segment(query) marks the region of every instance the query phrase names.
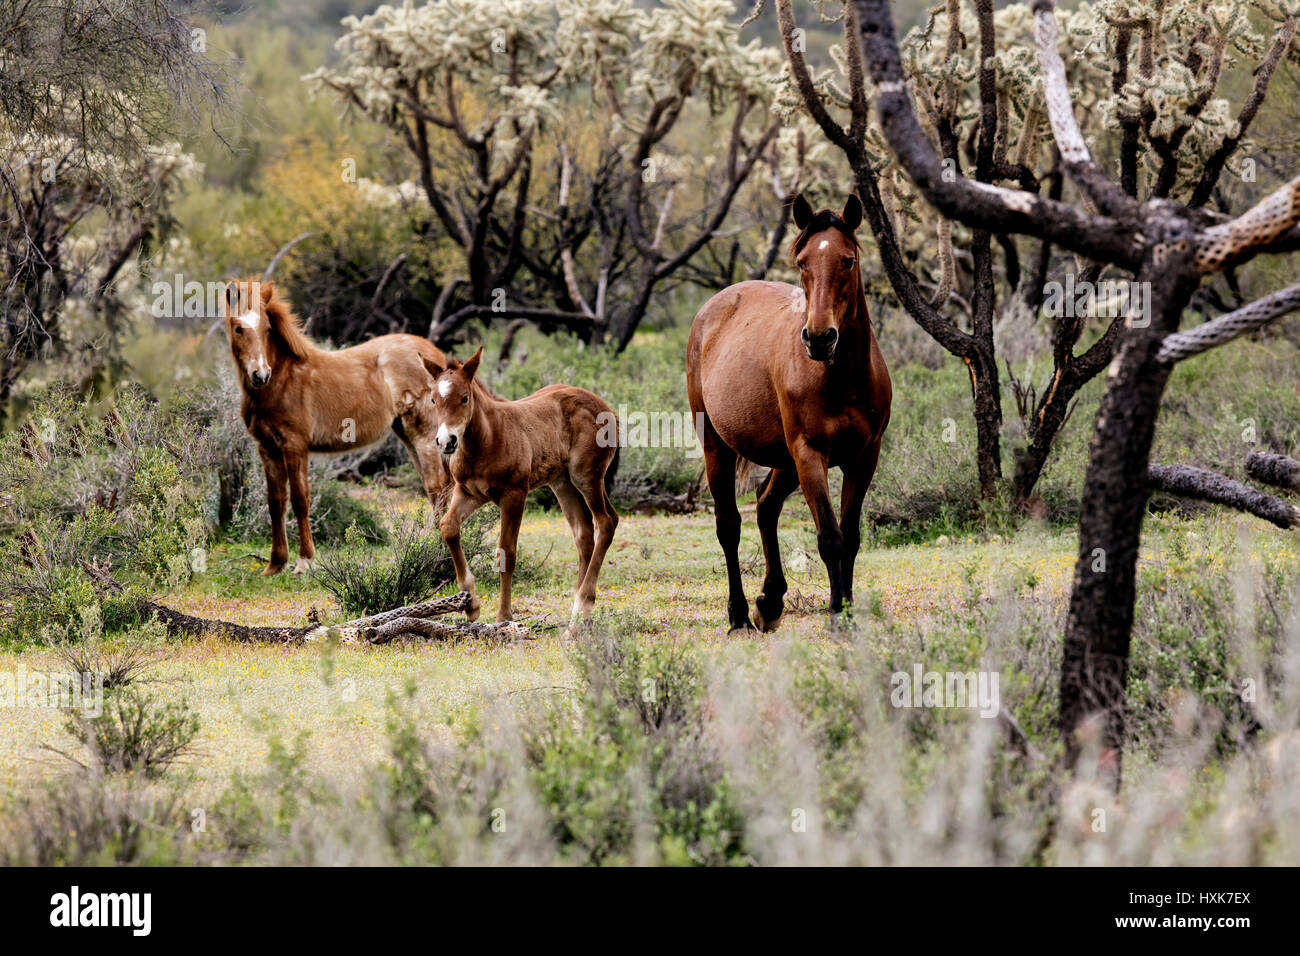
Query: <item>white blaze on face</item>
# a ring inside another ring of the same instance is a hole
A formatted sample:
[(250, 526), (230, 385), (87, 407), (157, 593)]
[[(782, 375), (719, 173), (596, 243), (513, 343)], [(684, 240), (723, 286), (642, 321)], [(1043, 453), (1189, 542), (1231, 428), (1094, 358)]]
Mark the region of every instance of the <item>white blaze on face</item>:
[(829, 245), (829, 240), (822, 240), (819, 245), (819, 250), (825, 250)]
[(453, 386), (452, 380), (448, 377), (444, 377), (439, 381), (438, 386), (439, 395), (444, 398), (448, 396)]
[[(269, 376), (270, 370), (260, 339), (254, 339), (255, 344), (245, 348), (245, 366), (247, 374), (251, 377), (256, 371)], [(236, 321), (249, 333), (256, 333), (261, 323), (261, 315), (256, 311), (250, 311), (236, 317)]]

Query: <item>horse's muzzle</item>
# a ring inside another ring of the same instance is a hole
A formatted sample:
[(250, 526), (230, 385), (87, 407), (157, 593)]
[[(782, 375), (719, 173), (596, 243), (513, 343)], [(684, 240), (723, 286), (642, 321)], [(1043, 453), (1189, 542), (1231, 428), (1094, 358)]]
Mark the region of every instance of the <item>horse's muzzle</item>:
[(438, 442), (440, 448), (444, 456), (452, 456), (455, 452), (458, 446), (458, 437), (454, 434), (450, 434), (444, 441)]
[(264, 371), (258, 370), (250, 373), (250, 380), (254, 387), (260, 388), (264, 387), (269, 383), (271, 376), (270, 371)]
[(838, 340), (838, 331), (832, 327), (815, 336), (810, 334), (806, 325), (801, 331), (801, 339), (808, 357), (813, 361), (830, 362), (833, 358)]

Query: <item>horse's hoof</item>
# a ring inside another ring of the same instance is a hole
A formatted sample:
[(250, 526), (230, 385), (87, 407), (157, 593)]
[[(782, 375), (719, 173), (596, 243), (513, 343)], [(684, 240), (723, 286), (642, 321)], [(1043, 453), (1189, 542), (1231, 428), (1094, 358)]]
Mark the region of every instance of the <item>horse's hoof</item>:
[(498, 612), (496, 619), (497, 624), (507, 623), (512, 621), (512, 611), (506, 611), (505, 613)]
[(314, 559), (310, 558), (300, 558), (296, 563), (293, 572), (294, 577), (299, 577), (303, 574), (310, 571), (314, 564)]
[(270, 577), (278, 575), (284, 570), (285, 564), (283, 563), (271, 563), (265, 568), (261, 574), (264, 577)]
[[(753, 613), (753, 622), (758, 629), (763, 632), (771, 632), (777, 628), (783, 613), (783, 602), (780, 598), (772, 602), (768, 602), (764, 595), (759, 595), (755, 601)], [(775, 605), (774, 612), (770, 614), (764, 613), (763, 607), (765, 603)]]
[(731, 634), (749, 632), (753, 632), (757, 633), (757, 629), (747, 616), (741, 621), (732, 621), (728, 633)]

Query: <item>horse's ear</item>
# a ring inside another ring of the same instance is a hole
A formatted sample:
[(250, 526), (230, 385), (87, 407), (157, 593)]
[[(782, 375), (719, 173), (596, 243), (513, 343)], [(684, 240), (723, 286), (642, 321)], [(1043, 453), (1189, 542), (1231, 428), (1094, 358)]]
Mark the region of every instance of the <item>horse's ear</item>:
[(233, 311), (238, 309), (240, 292), (238, 281), (232, 281), (225, 287), (225, 297), (229, 308)]
[(481, 345), (478, 349), (464, 364), (462, 368), (465, 375), (468, 380), (473, 380), (480, 364), (483, 349)]
[(260, 289), (261, 300), (264, 305), (270, 303), (275, 293), (275, 289), (274, 282), (269, 280), (264, 282), (259, 283)]
[(796, 227), (802, 230), (808, 226), (812, 219), (814, 214), (810, 205), (801, 193), (794, 201), (792, 209), (793, 217)]
[(436, 380), (444, 373), (445, 369), (426, 358), (422, 357), (422, 362), (427, 372)]
[(863, 208), (857, 193), (851, 193), (847, 199), (841, 215), (846, 227), (851, 231), (855, 231), (861, 223), (863, 216)]

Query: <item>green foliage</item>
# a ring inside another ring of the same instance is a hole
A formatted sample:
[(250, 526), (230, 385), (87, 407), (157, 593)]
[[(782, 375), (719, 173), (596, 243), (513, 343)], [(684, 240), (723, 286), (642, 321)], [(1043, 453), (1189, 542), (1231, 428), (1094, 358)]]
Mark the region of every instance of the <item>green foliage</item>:
[[(88, 402), (77, 401), (67, 387), (53, 387), (41, 398), (27, 430), (0, 435), (0, 487), (6, 488), (7, 519), (0, 531), (0, 590), (13, 604), (8, 620), (0, 624), (0, 639), (33, 642), (48, 630), (53, 636), (75, 634), (85, 613), (94, 612), (109, 631), (133, 623), (139, 599), (150, 591), (187, 582), (209, 541), (203, 504), (212, 454), (200, 423), (182, 398), (168, 411), (149, 401), (139, 388), (122, 388), (108, 416)], [(103, 589), (86, 567), (88, 562), (110, 571), (124, 589)]]
[[(419, 602), (430, 596), (456, 577), (450, 554), (427, 507), (422, 504), (414, 514), (397, 518), (389, 538), (393, 558), (381, 557), (366, 545), (365, 535), (355, 526), (348, 529), (341, 547), (334, 548), (319, 557), (313, 574), (314, 580), (332, 594), (345, 614), (356, 616), (376, 613)], [(477, 565), (491, 549), (487, 535), (491, 527), (485, 514), (480, 512), (467, 521), (462, 532), (462, 549)]]
[(92, 716), (74, 709), (66, 724), (68, 732), (86, 748), (93, 767), (101, 772), (136, 774), (154, 778), (164, 773), (175, 761), (188, 753), (199, 730), (199, 721), (184, 701), (163, 701), (137, 690), (127, 689), (104, 693), (102, 713)]

